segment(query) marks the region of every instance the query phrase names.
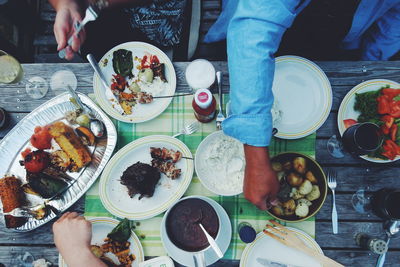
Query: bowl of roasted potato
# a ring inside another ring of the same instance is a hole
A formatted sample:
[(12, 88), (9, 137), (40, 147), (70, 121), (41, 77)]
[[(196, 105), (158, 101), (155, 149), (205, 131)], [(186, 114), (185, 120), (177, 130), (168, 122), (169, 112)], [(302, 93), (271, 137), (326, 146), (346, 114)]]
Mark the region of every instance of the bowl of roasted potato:
[(278, 200), (278, 204), (267, 211), (275, 218), (283, 221), (294, 222), (302, 221), (316, 214), (322, 206), (326, 198), (327, 192), (327, 179), (320, 165), (312, 158), (303, 154), (294, 152), (286, 152), (277, 155), (271, 159), (272, 168), (276, 172), (280, 185), (280, 189), (277, 196)]

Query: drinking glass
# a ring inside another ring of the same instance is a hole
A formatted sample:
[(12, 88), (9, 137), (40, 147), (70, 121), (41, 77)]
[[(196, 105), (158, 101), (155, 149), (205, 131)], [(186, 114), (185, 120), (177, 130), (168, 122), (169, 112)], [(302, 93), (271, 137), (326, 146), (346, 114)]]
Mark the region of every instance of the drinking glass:
[(367, 122), (355, 124), (346, 129), (343, 134), (342, 138), (337, 138), (336, 135), (332, 136), (328, 141), (327, 146), (328, 151), (332, 156), (336, 158), (340, 158), (344, 157), (344, 149), (348, 152), (353, 155), (366, 155), (376, 150), (381, 147), (383, 141), (383, 137), (380, 131), (379, 126), (373, 123)]
[(65, 70), (60, 70), (55, 72), (52, 76), (50, 80), (50, 87), (53, 91), (60, 90), (65, 90), (68, 86), (74, 90), (76, 90), (77, 86), (77, 79), (75, 75), (72, 71), (64, 69)]
[(0, 50), (0, 83), (7, 84), (15, 84), (21, 82), (25, 84), (26, 91), (29, 96), (35, 99), (39, 99), (44, 97), (47, 94), (48, 88), (47, 82), (41, 77), (37, 76), (32, 77), (28, 80), (24, 79), (24, 74), (23, 69), (21, 65), (18, 60), (4, 51)]
[(368, 214), (373, 213), (377, 216), (383, 219), (392, 220), (400, 220), (400, 210), (398, 204), (400, 201), (400, 189), (387, 188), (383, 188), (375, 192), (370, 193), (363, 189), (358, 190), (352, 197), (352, 204), (354, 209), (359, 213), (364, 214)]

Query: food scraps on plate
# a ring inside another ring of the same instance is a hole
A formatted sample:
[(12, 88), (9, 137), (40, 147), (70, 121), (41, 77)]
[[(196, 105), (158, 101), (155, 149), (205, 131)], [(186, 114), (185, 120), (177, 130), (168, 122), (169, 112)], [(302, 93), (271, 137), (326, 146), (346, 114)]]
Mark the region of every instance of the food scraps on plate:
[[(131, 266), (136, 259), (135, 255), (130, 252), (130, 247), (131, 243), (127, 240), (131, 237), (131, 222), (125, 218), (110, 232), (104, 240), (104, 243), (102, 244), (91, 245), (91, 250), (95, 256), (99, 258), (108, 266)], [(108, 252), (114, 254), (117, 258), (119, 262), (115, 263), (111, 258), (107, 256)]]
[[(164, 63), (161, 63), (156, 55), (147, 54), (140, 58), (135, 55), (134, 59), (131, 51), (124, 49), (120, 49), (113, 52), (113, 68), (115, 73), (112, 78), (111, 89), (113, 93), (117, 98), (126, 115), (132, 114), (132, 107), (138, 103), (141, 104), (147, 104), (153, 102), (153, 96), (156, 96), (164, 90), (166, 84), (168, 83), (165, 77), (165, 67)], [(132, 73), (135, 67), (135, 62), (138, 72), (136, 76)]]

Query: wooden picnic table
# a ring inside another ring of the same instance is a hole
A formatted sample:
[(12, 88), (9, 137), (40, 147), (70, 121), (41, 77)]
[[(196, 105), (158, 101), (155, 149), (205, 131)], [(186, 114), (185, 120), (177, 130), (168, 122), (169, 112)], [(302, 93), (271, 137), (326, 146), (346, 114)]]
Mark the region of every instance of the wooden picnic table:
[[(375, 266), (377, 256), (367, 251), (361, 249), (355, 244), (354, 235), (359, 232), (366, 232), (377, 237), (384, 237), (381, 219), (373, 215), (360, 214), (354, 211), (351, 202), (352, 195), (358, 190), (375, 191), (384, 187), (400, 188), (400, 161), (389, 164), (376, 164), (347, 155), (343, 158), (337, 159), (330, 156), (326, 148), (327, 140), (334, 134), (338, 134), (336, 116), (341, 101), (347, 92), (356, 85), (366, 80), (380, 78), (400, 82), (400, 61), (378, 62), (316, 62), (326, 73), (331, 83), (333, 91), (333, 104), (331, 112), (326, 122), (317, 132), (316, 149), (316, 158), (325, 170), (330, 167), (338, 172), (338, 183), (336, 200), (339, 217), (339, 235), (332, 234), (331, 215), (331, 194), (329, 193), (324, 205), (316, 217), (316, 240), (326, 255), (338, 261), (347, 266)], [(51, 227), (53, 223), (49, 223), (33, 231), (25, 233), (15, 233), (5, 232), (4, 226), (0, 226), (0, 262), (9, 267), (12, 259), (29, 251), (36, 258), (44, 257), (54, 264), (58, 263), (58, 252), (54, 245)], [(19, 85), (0, 85), (0, 106), (4, 108), (9, 112), (11, 120), (8, 128), (0, 131), (0, 139), (26, 115), (41, 104), (62, 92), (49, 90), (45, 98), (38, 100), (31, 99), (26, 95), (24, 86)], [(92, 85), (93, 72), (89, 64), (80, 63), (76, 64), (23, 64), (26, 78), (38, 75), (49, 81), (52, 74), (57, 70), (66, 69), (73, 71), (78, 79), (78, 91), (85, 93), (93, 92)], [(400, 238), (395, 238), (390, 244), (390, 250), (386, 258), (386, 266), (398, 266), (400, 262)], [(189, 88), (184, 78), (184, 72), (187, 62), (174, 62), (177, 75), (177, 92), (186, 92)], [(85, 199), (81, 198), (70, 210), (83, 213)], [(239, 261), (220, 261), (213, 266), (239, 266)], [(227, 73), (227, 62), (212, 62), (217, 69)], [(224, 93), (229, 93), (229, 84), (228, 75), (224, 76), (223, 87)]]

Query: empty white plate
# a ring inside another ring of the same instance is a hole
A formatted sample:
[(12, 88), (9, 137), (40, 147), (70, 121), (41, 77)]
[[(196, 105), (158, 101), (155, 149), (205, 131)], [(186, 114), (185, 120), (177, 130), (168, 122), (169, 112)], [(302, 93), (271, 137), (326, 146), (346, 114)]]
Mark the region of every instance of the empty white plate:
[[(308, 267), (317, 267), (321, 266), (316, 260), (305, 254), (292, 248), (286, 246), (261, 232), (252, 243), (248, 244), (243, 252), (240, 262), (240, 267), (260, 267), (265, 266), (257, 261), (258, 258), (289, 265), (290, 264), (295, 266)], [(305, 245), (322, 254), (323, 254), (321, 249), (314, 239), (313, 239), (307, 234), (299, 230), (290, 227), (286, 227), (295, 232), (298, 237), (303, 241)]]
[(274, 136), (285, 139), (297, 139), (312, 134), (324, 123), (328, 116), (332, 105), (332, 92), (330, 83), (324, 72), (314, 63), (304, 58), (293, 56), (283, 56), (275, 58), (276, 65), (272, 90), (279, 109), (282, 113), (282, 117), (274, 127), (278, 128), (278, 133)]

